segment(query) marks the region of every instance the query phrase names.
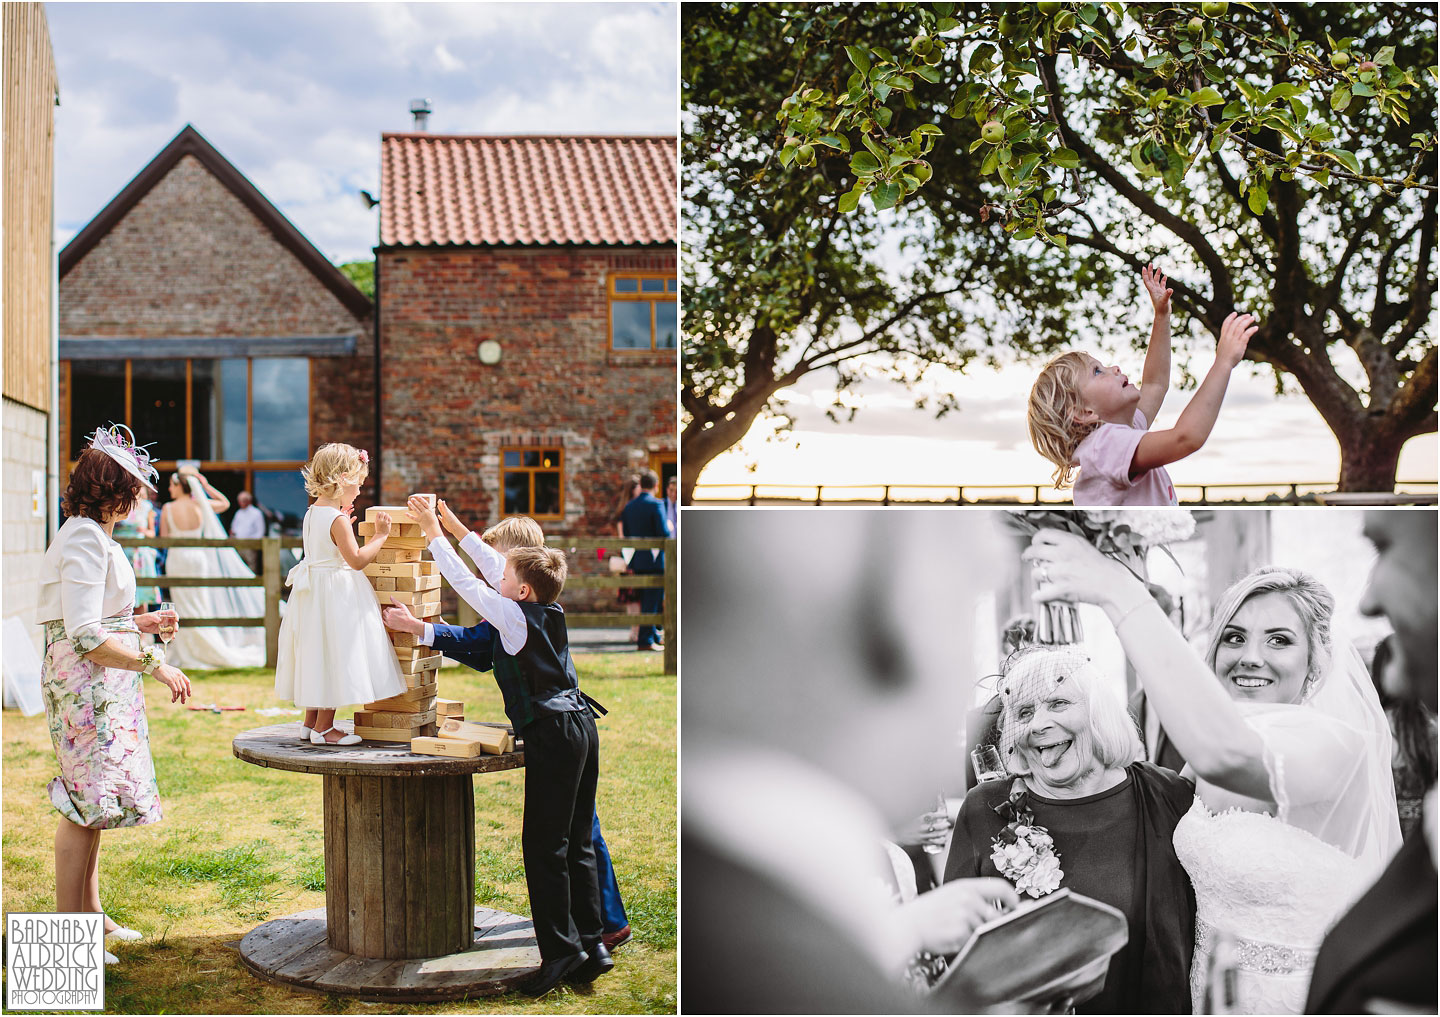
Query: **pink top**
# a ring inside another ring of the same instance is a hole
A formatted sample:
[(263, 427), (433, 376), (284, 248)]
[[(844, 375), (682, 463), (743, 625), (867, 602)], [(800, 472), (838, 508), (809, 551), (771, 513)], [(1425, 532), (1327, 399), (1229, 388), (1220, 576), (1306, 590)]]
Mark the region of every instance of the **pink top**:
[(1080, 442), (1076, 450), (1076, 459), (1080, 468), (1071, 498), (1075, 506), (1176, 506), (1178, 502), (1169, 474), (1162, 466), (1148, 470), (1130, 480), (1129, 473), (1135, 450), (1149, 427), (1144, 415), (1137, 408), (1131, 426), (1105, 422)]

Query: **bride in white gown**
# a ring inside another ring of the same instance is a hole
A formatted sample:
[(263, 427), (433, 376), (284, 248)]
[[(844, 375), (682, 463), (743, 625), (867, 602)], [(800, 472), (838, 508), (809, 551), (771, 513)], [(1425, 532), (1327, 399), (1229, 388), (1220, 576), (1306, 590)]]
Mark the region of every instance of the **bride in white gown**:
[[(264, 616), (264, 592), (258, 587), (189, 587), (171, 587), (171, 597), (182, 624), (167, 650), (170, 661), (187, 669), (257, 667), (265, 664), (264, 628), (197, 626), (187, 624), (189, 619)], [(170, 477), (169, 490), (172, 499), (161, 509), (160, 536), (224, 539), (227, 535), (215, 512), (229, 508), (228, 499), (209, 485), (199, 473), (187, 467)], [(253, 577), (253, 573), (233, 548), (173, 548), (168, 551), (165, 575), (175, 577)]]
[[(1174, 831), (1175, 850), (1192, 882), (1196, 897), (1196, 939), (1190, 979), (1194, 1012), (1301, 1013), (1317, 949), (1327, 931), (1376, 878), (1401, 844), (1390, 766), (1392, 739), (1373, 686), (1354, 649), (1333, 647), (1329, 629), (1334, 597), (1303, 571), (1262, 568), (1231, 586), (1215, 609), (1208, 652), (1202, 660), (1133, 575), (1078, 537), (1048, 529), (1037, 534), (1027, 555), (1042, 583), (1037, 598), (1092, 602), (1105, 609), (1153, 708), (1196, 780), (1196, 802)], [(1230, 999), (1206, 999), (1212, 952), (1226, 938), (1236, 975)]]

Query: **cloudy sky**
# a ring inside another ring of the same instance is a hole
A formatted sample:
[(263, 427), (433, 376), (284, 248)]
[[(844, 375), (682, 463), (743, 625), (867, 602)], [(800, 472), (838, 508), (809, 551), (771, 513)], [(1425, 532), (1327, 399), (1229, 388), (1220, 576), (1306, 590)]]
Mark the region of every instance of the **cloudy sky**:
[(426, 96), (434, 107), (429, 129), (437, 133), (674, 133), (677, 128), (677, 16), (675, 4), (331, 3), (46, 3), (59, 76), (61, 104), (56, 111), (56, 219), (59, 244), (67, 242), (189, 122), (262, 191), (326, 256), (338, 261), (368, 258), (377, 238), (378, 212), (364, 210), (356, 192), (362, 188), (378, 194), (380, 132), (411, 130), (410, 99)]

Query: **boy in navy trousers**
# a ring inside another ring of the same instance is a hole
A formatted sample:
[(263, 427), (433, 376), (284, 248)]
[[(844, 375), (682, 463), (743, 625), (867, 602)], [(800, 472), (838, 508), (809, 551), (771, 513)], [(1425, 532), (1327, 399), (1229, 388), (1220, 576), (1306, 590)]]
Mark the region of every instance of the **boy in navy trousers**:
[[(517, 547), (504, 556), (470, 532), (461, 543), (486, 580), (473, 576), (443, 537), (439, 519), (425, 498), (411, 497), (407, 505), (422, 528), (441, 573), (460, 596), (491, 624), (493, 668), (514, 733), (525, 741), (525, 790), (522, 847), (532, 919), (542, 962), (537, 972), (518, 987), (532, 996), (544, 995), (564, 980), (585, 985), (614, 967), (603, 941), (599, 887), (592, 833), (599, 753), (593, 701), (581, 693), (569, 649), (565, 611), (556, 603), (569, 570), (562, 551), (541, 547)], [(442, 500), (438, 506), (448, 525), (461, 526)]]
[[(492, 671), (494, 630), (488, 621), (481, 620), (477, 625), (468, 627), (420, 621), (402, 603), (384, 609), (383, 615), (386, 627), (416, 635), (419, 644), (439, 650), (449, 657), (478, 671)], [(602, 942), (610, 952), (630, 941), (633, 935), (624, 907), (611, 857), (603, 836), (597, 814), (591, 827), (600, 888), (602, 920)], [(545, 546), (543, 530), (534, 519), (524, 516), (510, 516), (502, 519), (479, 536), (482, 541), (503, 555), (516, 548)], [(453, 536), (462, 541), (471, 533), (450, 511), (441, 522)]]

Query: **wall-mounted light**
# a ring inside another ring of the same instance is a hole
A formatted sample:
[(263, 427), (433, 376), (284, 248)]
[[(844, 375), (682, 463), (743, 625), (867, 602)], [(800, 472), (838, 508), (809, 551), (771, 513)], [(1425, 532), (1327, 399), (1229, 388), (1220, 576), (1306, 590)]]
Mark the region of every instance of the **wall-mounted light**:
[(497, 340), (489, 339), (479, 343), (477, 350), (478, 359), (482, 365), (491, 366), (498, 364), (501, 359), (501, 347)]

